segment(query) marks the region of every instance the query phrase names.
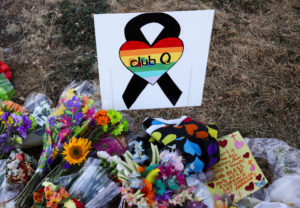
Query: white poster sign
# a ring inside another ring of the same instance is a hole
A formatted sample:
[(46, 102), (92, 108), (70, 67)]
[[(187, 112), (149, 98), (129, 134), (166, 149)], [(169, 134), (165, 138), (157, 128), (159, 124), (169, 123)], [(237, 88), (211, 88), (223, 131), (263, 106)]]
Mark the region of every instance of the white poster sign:
[(104, 14), (95, 15), (95, 24), (98, 64), (100, 80), (100, 89), (103, 109), (127, 110), (192, 106), (197, 106), (201, 105), (209, 46), (213, 20), (214, 10), (203, 10), (201, 11), (191, 11), (148, 13)]

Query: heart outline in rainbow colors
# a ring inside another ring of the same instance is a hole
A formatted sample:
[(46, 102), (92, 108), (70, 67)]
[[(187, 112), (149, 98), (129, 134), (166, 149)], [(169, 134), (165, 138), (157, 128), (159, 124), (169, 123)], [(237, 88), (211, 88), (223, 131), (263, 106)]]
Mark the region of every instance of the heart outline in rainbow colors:
[[(131, 40), (124, 43), (121, 47), (119, 53), (121, 61), (126, 68), (134, 74), (142, 78), (152, 85), (156, 83), (162, 75), (163, 75), (175, 65), (182, 56), (184, 49), (183, 42), (179, 38), (175, 37), (169, 37), (160, 40), (151, 46), (144, 42)], [(147, 59), (149, 55), (152, 57), (150, 58), (160, 62), (160, 58), (163, 53), (170, 53), (171, 57), (170, 64), (165, 64), (157, 63), (153, 66), (130, 67), (130, 61), (133, 59), (138, 60), (138, 57), (142, 55)], [(141, 54), (134, 55), (139, 52)], [(175, 59), (172, 59), (172, 56), (175, 57)], [(140, 70), (144, 67), (143, 71)]]

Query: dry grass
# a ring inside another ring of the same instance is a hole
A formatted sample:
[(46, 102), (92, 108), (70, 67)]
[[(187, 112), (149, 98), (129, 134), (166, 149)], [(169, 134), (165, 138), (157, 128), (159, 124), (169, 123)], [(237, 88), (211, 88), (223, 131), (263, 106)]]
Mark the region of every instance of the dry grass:
[[(163, 117), (167, 119), (188, 115), (197, 120), (205, 122), (214, 122), (219, 126), (220, 136), (239, 130), (244, 137), (274, 137), (282, 139), (292, 146), (300, 148), (300, 127), (299, 123), (300, 95), (299, 80), (300, 70), (299, 47), (300, 41), (299, 6), (296, 0), (272, 0), (266, 1), (248, 0), (244, 5), (237, 0), (231, 1), (230, 5), (226, 4), (226, 0), (207, 2), (192, 0), (167, 0), (163, 1), (143, 0), (108, 0), (111, 7), (112, 13), (123, 12), (141, 12), (187, 10), (202, 9), (216, 9), (207, 70), (202, 107), (196, 107), (140, 111), (131, 111), (127, 113), (137, 121), (135, 131), (140, 131), (140, 124), (145, 117)], [(73, 51), (67, 48), (60, 40), (58, 30), (54, 23), (60, 14), (57, 5), (58, 0), (2, 0), (0, 4), (0, 59), (10, 65), (14, 76), (13, 83), (17, 92), (14, 100), (22, 103), (27, 95), (33, 91), (44, 92), (56, 102), (63, 87), (75, 77), (60, 70), (61, 63), (72, 62), (80, 56), (74, 57)], [(45, 18), (51, 13), (51, 19)], [(93, 68), (97, 74), (96, 64)], [(74, 3), (82, 1), (78, 0)]]

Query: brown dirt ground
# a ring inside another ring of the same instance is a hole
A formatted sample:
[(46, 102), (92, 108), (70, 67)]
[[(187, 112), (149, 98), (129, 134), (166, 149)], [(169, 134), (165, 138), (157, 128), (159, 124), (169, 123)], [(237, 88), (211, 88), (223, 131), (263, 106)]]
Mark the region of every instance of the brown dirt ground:
[[(202, 9), (215, 9), (215, 13), (202, 106), (195, 107), (138, 111), (129, 111), (128, 113), (136, 122), (135, 132), (141, 131), (140, 125), (145, 117), (162, 117), (168, 119), (187, 115), (195, 119), (206, 123), (215, 122), (219, 128), (219, 135), (222, 136), (238, 130), (245, 137), (270, 137), (282, 139), (292, 146), (300, 148), (300, 113), (300, 66), (299, 48), (300, 44), (300, 23), (299, 19), (300, 7), (298, 0), (216, 0), (210, 1), (188, 0), (167, 0), (163, 1), (151, 0), (108, 0), (112, 13), (189, 10)], [(66, 85), (72, 81), (73, 77), (60, 71), (60, 62), (72, 61), (73, 51), (67, 48), (58, 38), (59, 34), (58, 30), (54, 24), (56, 18), (60, 16), (59, 10), (56, 6), (59, 0), (0, 0), (0, 59), (10, 66), (14, 77), (12, 83), (17, 91), (14, 100), (22, 104), (29, 93), (34, 91), (46, 93), (55, 103), (58, 99), (59, 94)], [(45, 24), (45, 17), (52, 12), (52, 18), (47, 20), (50, 24)], [(98, 74), (96, 63), (93, 68), (93, 73)], [(75, 0), (76, 4), (82, 0)], [(98, 83), (97, 78), (93, 82)]]

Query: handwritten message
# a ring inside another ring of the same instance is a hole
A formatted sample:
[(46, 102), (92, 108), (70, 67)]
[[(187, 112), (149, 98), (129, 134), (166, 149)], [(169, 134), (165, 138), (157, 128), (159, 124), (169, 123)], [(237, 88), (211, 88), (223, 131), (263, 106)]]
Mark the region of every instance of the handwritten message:
[(254, 192), (262, 187), (267, 183), (267, 179), (266, 179), (254, 158), (249, 148), (239, 132), (235, 132), (231, 134), (220, 138), (218, 142), (220, 147), (220, 160), (217, 164), (212, 167), (212, 169), (216, 175), (216, 179), (214, 181), (207, 183), (207, 187), (215, 199), (219, 200), (223, 194), (234, 194), (234, 201), (237, 201), (246, 196)]

